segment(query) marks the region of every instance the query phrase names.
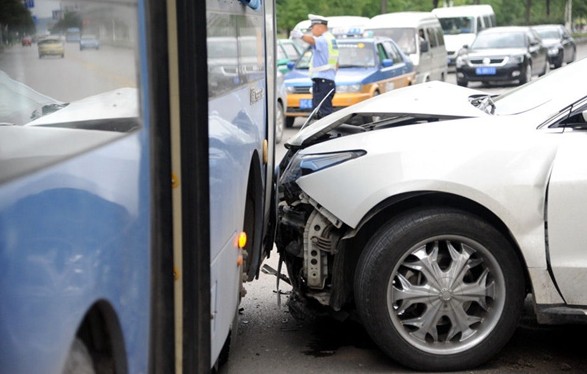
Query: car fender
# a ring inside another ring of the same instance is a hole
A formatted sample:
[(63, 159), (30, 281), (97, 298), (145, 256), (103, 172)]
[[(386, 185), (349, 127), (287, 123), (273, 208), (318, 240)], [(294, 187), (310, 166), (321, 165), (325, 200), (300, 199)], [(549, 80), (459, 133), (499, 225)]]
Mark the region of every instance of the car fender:
[[(363, 156), (299, 178), (297, 182), (301, 189), (321, 206), (350, 227), (355, 229), (375, 206), (388, 199), (404, 194), (419, 192), (435, 192), (453, 194), (472, 201), (492, 212), (507, 226), (520, 247), (528, 252), (525, 256), (529, 267), (545, 267), (544, 248), (544, 202), (548, 179), (557, 144), (556, 135), (514, 130), (512, 126), (502, 131), (491, 131), (490, 126), (484, 125), (482, 119), (474, 119), (433, 124), (419, 125), (348, 136), (304, 149), (304, 153), (328, 153), (342, 150), (361, 149), (368, 152)], [(463, 160), (462, 154), (475, 155), (473, 163)]]

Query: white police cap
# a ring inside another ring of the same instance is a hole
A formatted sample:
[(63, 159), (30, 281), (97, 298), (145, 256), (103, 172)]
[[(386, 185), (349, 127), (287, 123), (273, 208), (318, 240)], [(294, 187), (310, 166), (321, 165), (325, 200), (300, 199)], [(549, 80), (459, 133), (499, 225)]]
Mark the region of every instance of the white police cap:
[(319, 15), (309, 14), (308, 13), (308, 17), (311, 23), (311, 25), (318, 24), (322, 24), (327, 25), (328, 23), (328, 22), (327, 18)]

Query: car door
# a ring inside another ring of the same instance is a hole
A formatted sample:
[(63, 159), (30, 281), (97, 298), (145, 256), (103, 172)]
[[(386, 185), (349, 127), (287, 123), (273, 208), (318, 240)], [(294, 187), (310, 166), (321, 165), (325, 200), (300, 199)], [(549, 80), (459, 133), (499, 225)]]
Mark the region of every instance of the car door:
[(387, 88), (385, 92), (389, 91), (394, 88), (406, 87), (410, 84), (412, 76), (409, 74), (413, 72), (413, 67), (408, 66), (405, 62), (399, 49), (391, 41), (384, 41), (377, 44), (378, 53), (380, 60), (380, 66), (382, 57), (392, 60), (393, 64), (389, 67), (382, 67), (381, 69), (384, 73), (387, 80)]
[(528, 43), (529, 47), (529, 51), (532, 57), (532, 68), (533, 74), (543, 74), (546, 64), (547, 55), (547, 51), (538, 35), (531, 30), (527, 32)]
[(547, 196), (547, 241), (548, 255), (554, 277), (561, 293), (567, 304), (578, 305), (587, 305), (587, 235), (585, 228), (587, 220), (587, 165), (587, 122), (585, 118), (587, 114), (587, 98), (581, 103), (575, 106), (567, 122), (553, 166)]
[(564, 62), (569, 62), (573, 61), (573, 59), (575, 52), (575, 44), (569, 32), (564, 28), (562, 28), (561, 31), (561, 39), (564, 50)]

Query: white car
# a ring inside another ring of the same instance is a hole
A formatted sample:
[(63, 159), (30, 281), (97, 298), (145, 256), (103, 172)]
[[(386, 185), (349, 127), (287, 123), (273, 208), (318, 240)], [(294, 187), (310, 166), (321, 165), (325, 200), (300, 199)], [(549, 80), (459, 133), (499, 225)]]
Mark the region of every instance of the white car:
[(288, 152), (280, 166), (277, 247), (286, 264), (293, 291), (288, 302), (292, 315), (305, 318), (327, 313), (340, 317), (357, 315), (380, 349), (400, 363), (415, 370), (432, 371), (468, 370), (490, 360), (509, 340), (517, 326), (526, 299), (532, 300), (539, 323), (587, 322), (587, 229), (587, 89), (577, 80), (587, 75), (587, 59), (583, 59), (493, 99), (480, 91), (441, 82), (431, 82), (396, 90), (336, 112), (312, 124), (287, 141)]

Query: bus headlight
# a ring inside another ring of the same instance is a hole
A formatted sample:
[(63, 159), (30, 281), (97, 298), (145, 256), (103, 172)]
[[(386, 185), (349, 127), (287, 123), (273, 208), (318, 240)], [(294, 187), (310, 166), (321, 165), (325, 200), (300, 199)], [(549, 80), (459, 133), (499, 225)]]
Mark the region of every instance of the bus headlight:
[(336, 92), (339, 93), (353, 93), (360, 92), (362, 88), (362, 85), (358, 84), (353, 84), (349, 85), (337, 85), (336, 88)]

